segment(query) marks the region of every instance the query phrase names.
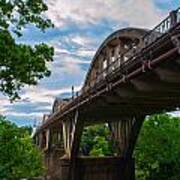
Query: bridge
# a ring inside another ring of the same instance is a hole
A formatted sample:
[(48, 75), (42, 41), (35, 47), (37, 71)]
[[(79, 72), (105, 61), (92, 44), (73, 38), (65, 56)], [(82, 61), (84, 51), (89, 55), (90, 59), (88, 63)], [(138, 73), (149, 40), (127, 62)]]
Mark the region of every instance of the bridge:
[[(38, 127), (34, 136), (35, 143), (43, 150), (45, 156), (44, 160), (48, 170), (49, 179), (70, 180), (95, 180), (99, 178), (101, 180), (131, 180), (135, 179), (135, 172), (133, 154), (134, 147), (144, 120), (145, 116), (166, 111), (172, 111), (180, 106), (180, 8), (169, 13), (171, 14), (152, 30), (133, 28), (127, 28), (116, 31), (105, 40), (97, 51), (92, 61), (83, 86), (80, 92), (73, 94), (72, 98), (68, 99), (56, 99), (53, 106), (52, 113), (44, 116), (42, 125)], [(79, 149), (81, 137), (84, 127), (100, 123), (108, 123), (113, 138), (117, 143), (117, 147), (118, 153), (116, 157), (104, 157), (100, 158), (90, 157), (86, 157), (79, 154)]]

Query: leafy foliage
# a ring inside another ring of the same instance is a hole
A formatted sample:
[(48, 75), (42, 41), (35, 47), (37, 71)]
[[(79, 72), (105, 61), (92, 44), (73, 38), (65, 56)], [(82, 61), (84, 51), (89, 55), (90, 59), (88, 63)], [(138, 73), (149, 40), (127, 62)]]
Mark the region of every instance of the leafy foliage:
[(85, 129), (82, 136), (81, 141), (81, 150), (83, 154), (83, 155), (100, 156), (108, 156), (113, 155), (114, 152), (113, 151), (111, 137), (109, 129), (106, 125), (94, 125), (96, 126), (91, 126)]
[(48, 70), (46, 62), (51, 61), (53, 56), (54, 52), (53, 48), (45, 44), (40, 44), (33, 47), (29, 45), (21, 44), (17, 44), (14, 38), (14, 34), (20, 37), (22, 34), (22, 29), (29, 25), (34, 25), (43, 31), (47, 28), (54, 27), (49, 19), (44, 18), (43, 12), (47, 11), (48, 7), (42, 0), (1, 0), (0, 3), (0, 66), (0, 89), (4, 94), (9, 96), (12, 101), (19, 98), (18, 92), (25, 84), (32, 85), (36, 85), (39, 79), (50, 75), (50, 71)]
[(21, 129), (24, 129), (31, 137), (33, 130), (34, 129), (30, 126), (22, 126)]
[(179, 160), (180, 154), (180, 118), (170, 116), (166, 114), (162, 114), (160, 115), (154, 115), (147, 118), (141, 131), (138, 142), (136, 147), (135, 154), (137, 170), (136, 175), (137, 175), (137, 179), (142, 180), (156, 180), (154, 179), (163, 180), (167, 179), (170, 180), (175, 180), (180, 179), (180, 158)]
[(0, 29), (5, 30), (6, 30), (11, 26), (13, 32), (19, 36), (22, 36), (21, 31), (26, 25), (30, 23), (43, 30), (45, 30), (45, 29), (53, 26), (50, 20), (49, 19), (45, 19), (42, 15), (42, 12), (44, 12), (48, 10), (48, 9), (47, 5), (42, 1), (44, 0), (1, 0), (0, 3)]
[(25, 129), (27, 128), (19, 128), (14, 124), (13, 124), (2, 117), (0, 117), (0, 179), (5, 180), (17, 180), (25, 178), (27, 179), (31, 179), (36, 176), (38, 176), (43, 173), (42, 156), (38, 149), (33, 145), (32, 140), (29, 135), (29, 132)]

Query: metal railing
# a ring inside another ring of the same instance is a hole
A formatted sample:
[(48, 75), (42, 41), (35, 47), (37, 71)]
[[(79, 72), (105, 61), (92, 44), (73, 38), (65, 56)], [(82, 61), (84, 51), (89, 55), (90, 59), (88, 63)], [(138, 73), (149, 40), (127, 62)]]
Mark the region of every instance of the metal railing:
[(172, 28), (176, 26), (180, 21), (180, 8), (179, 8), (176, 10), (171, 12), (167, 18), (165, 19), (152, 30), (146, 34), (143, 38), (143, 40), (145, 47), (151, 44), (157, 40), (157, 39), (161, 37), (166, 33)]

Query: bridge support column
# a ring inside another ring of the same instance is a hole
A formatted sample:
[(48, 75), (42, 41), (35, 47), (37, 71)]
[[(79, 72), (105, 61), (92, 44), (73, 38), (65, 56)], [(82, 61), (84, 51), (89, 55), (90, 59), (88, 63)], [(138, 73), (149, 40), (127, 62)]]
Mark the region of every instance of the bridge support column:
[[(79, 119), (79, 113), (77, 109), (75, 113), (74, 112), (74, 117), (69, 119), (64, 122), (63, 123), (63, 128), (64, 144), (65, 154), (66, 158), (64, 158), (69, 161), (69, 171), (68, 180), (75, 180), (76, 178), (76, 162), (79, 150), (81, 136), (83, 131), (84, 125), (84, 121), (81, 119)], [(66, 175), (67, 173), (67, 167), (66, 169)], [(67, 161), (66, 162), (67, 165)]]
[(117, 122), (109, 123), (109, 126), (112, 134), (112, 138), (115, 142), (115, 145), (118, 151), (118, 156), (125, 158), (130, 157), (131, 159), (136, 142), (137, 138), (143, 123), (145, 116), (140, 116), (138, 117), (131, 117), (124, 120), (121, 120)]
[[(145, 118), (145, 116), (139, 116), (135, 117), (131, 117), (117, 122), (110, 123), (109, 126), (112, 133), (112, 137), (115, 142), (116, 147), (118, 152), (118, 156), (123, 158), (123, 166), (121, 166), (122, 170), (121, 168), (122, 173), (120, 174), (119, 179), (128, 180), (134, 180), (135, 178), (135, 173), (134, 162), (132, 161), (132, 157), (136, 142), (141, 128)], [(127, 174), (130, 174), (130, 176), (127, 176)]]

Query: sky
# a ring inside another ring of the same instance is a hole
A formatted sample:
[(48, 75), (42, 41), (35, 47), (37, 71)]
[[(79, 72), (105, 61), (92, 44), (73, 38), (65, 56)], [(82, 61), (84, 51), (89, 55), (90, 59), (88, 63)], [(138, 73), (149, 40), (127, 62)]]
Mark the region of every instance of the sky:
[(82, 86), (91, 61), (98, 48), (105, 38), (113, 32), (119, 29), (129, 27), (152, 28), (165, 18), (171, 10), (177, 9), (180, 5), (180, 0), (85, 0), (45, 0), (49, 8), (45, 15), (46, 17), (51, 19), (55, 26), (53, 29), (49, 29), (44, 33), (41, 32), (33, 26), (29, 26), (23, 30), (23, 37), (16, 39), (16, 42), (33, 45), (44, 42), (54, 47), (55, 50), (54, 61), (48, 65), (52, 73), (50, 77), (42, 79), (36, 87), (28, 86), (20, 91), (21, 99), (16, 102), (12, 103), (9, 102), (8, 98), (1, 94), (0, 95), (0, 113), (20, 126), (38, 124), (42, 121), (43, 114), (48, 114), (51, 112), (53, 103), (56, 97), (68, 97), (71, 93), (71, 87), (74, 86), (75, 90), (79, 90)]

